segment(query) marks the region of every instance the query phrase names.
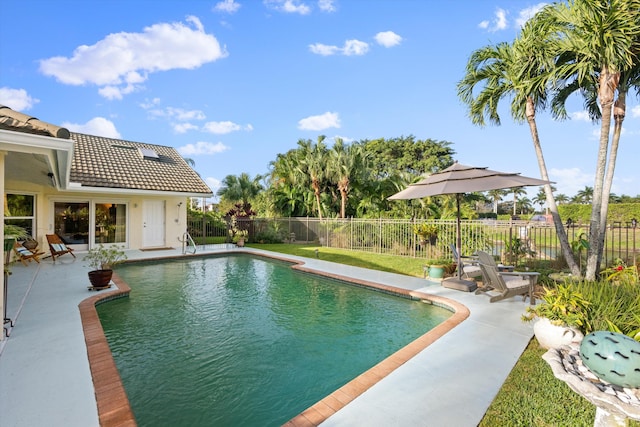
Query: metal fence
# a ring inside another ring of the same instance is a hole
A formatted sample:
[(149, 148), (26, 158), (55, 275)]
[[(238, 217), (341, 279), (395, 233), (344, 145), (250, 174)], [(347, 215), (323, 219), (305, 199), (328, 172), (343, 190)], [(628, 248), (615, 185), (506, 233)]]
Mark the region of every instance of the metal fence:
[[(451, 245), (456, 242), (456, 220), (427, 221), (437, 226), (438, 234), (436, 242), (422, 242), (412, 229), (424, 220), (373, 219), (261, 218), (247, 220), (237, 219), (237, 227), (248, 230), (250, 242), (267, 242), (315, 243), (325, 247), (429, 259), (452, 259)], [(461, 225), (462, 245), (461, 254), (470, 254), (478, 250), (484, 250), (509, 263), (541, 259), (552, 260), (562, 264), (561, 250), (553, 224), (537, 221), (462, 220)], [(640, 249), (640, 233), (634, 225), (614, 223), (607, 227), (604, 255), (606, 262), (619, 258), (630, 264), (635, 263)], [(216, 226), (203, 220), (190, 221), (187, 229), (198, 244), (206, 244), (208, 238), (213, 237), (228, 239), (230, 226), (222, 224)], [(584, 263), (586, 250), (578, 251), (579, 241), (588, 237), (588, 226), (573, 224), (567, 227), (568, 239), (576, 248), (576, 252)]]

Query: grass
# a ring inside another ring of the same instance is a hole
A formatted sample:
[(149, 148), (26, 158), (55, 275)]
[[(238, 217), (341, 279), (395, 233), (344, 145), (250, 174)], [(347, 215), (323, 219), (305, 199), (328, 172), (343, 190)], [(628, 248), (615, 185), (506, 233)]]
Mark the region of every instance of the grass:
[[(564, 382), (555, 378), (549, 366), (541, 357), (544, 353), (534, 338), (523, 353), (480, 423), (480, 427), (499, 426), (533, 426), (537, 427), (566, 426), (593, 426), (595, 417), (595, 407), (568, 387)], [(352, 251), (299, 244), (253, 244), (248, 246), (281, 253), (311, 258), (315, 258), (317, 249), (319, 258), (328, 261), (389, 272), (419, 277), (423, 277), (424, 260), (412, 258)], [(629, 426), (640, 427), (640, 422), (631, 420)]]

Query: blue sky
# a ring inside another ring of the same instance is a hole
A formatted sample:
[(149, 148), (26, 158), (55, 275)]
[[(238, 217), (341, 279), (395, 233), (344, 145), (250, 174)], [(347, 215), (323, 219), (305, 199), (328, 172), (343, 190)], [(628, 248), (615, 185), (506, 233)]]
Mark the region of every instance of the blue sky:
[[(475, 127), (455, 92), (471, 51), (489, 44), (513, 40), (523, 22), (544, 3), (513, 0), (461, 0), (457, 1), (417, 0), (109, 0), (4, 0), (2, 4), (3, 22), (0, 28), (0, 103), (76, 132), (171, 146), (195, 162), (195, 168), (215, 192), (221, 180), (229, 174), (265, 174), (276, 155), (296, 147), (297, 140), (342, 137), (345, 141), (406, 136), (452, 142), (458, 162), (540, 177), (527, 125), (513, 123), (505, 100), (501, 126)], [(545, 111), (538, 114), (539, 132), (551, 179), (557, 182), (558, 191), (571, 196), (593, 182), (600, 126), (587, 121), (580, 98), (569, 102), (570, 121), (556, 122)], [(627, 112), (612, 192), (634, 196), (640, 193), (636, 146), (640, 135), (640, 108), (636, 97), (627, 100)]]

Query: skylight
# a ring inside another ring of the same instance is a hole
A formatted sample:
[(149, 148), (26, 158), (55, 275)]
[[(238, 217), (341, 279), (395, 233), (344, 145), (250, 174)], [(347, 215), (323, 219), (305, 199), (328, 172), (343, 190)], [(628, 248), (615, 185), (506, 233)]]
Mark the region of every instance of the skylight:
[(159, 157), (156, 151), (152, 149), (139, 147), (138, 151), (143, 158), (145, 158), (158, 159)]

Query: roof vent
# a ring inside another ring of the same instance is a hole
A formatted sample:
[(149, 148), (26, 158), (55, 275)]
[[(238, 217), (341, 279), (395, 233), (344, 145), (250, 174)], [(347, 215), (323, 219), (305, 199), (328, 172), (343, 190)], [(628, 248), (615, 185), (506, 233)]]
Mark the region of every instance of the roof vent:
[(142, 158), (156, 159), (160, 158), (159, 157), (155, 150), (152, 149), (139, 147), (138, 151)]

